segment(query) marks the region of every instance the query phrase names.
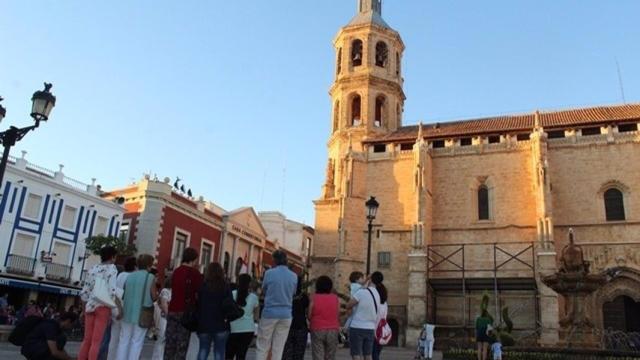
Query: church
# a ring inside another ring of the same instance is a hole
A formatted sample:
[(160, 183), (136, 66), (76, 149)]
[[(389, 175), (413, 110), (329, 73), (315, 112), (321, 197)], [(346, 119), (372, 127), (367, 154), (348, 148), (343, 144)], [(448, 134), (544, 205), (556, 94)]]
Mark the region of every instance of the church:
[(558, 270), (557, 258), (568, 241), (571, 228), (593, 273), (608, 274), (608, 282), (591, 296), (584, 310), (597, 329), (611, 329), (626, 332), (640, 332), (640, 131), (640, 104), (625, 104), (529, 113), (405, 126), (403, 119), (404, 98), (402, 62), (405, 46), (400, 35), (382, 19), (382, 0), (357, 0), (357, 15), (335, 36), (335, 80), (329, 92), (332, 100), (331, 132), (328, 136), (328, 158), (321, 196), (314, 202), (316, 235), (312, 257), (312, 276), (330, 275), (340, 293), (347, 293), (348, 277), (353, 270), (364, 271), (367, 257), (368, 222), (365, 202), (373, 195), (380, 205), (372, 225), (371, 268), (383, 272), (389, 292), (389, 322), (394, 330), (394, 345), (414, 344), (425, 322), (436, 324), (442, 337), (471, 338), (483, 293), (490, 296), (489, 312), (500, 322), (505, 308), (513, 322), (516, 340), (550, 346), (558, 341), (558, 323), (566, 311), (563, 299), (542, 283), (541, 278)]

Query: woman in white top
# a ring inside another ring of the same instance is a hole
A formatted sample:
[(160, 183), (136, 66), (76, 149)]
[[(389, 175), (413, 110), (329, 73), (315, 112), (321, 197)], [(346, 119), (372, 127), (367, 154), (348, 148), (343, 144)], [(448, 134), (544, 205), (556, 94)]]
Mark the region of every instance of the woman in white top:
[(95, 265), (89, 270), (87, 279), (80, 294), (82, 300), (85, 304), (85, 328), (83, 340), (78, 357), (79, 360), (96, 360), (98, 357), (104, 334), (109, 323), (112, 312), (112, 308), (119, 303), (116, 293), (116, 285), (117, 269), (114, 263), (117, 252), (115, 248), (110, 246), (106, 246), (100, 250), (101, 264)]
[[(129, 275), (137, 270), (137, 262), (135, 257), (130, 257), (125, 260), (124, 271), (118, 274), (116, 281), (116, 290), (118, 298), (121, 300), (124, 292), (124, 285)], [(108, 351), (108, 360), (116, 360), (116, 354), (121, 327), (121, 320), (112, 316), (110, 341)]]
[(164, 281), (164, 286), (159, 295), (158, 299), (155, 304), (154, 315), (154, 319), (157, 329), (157, 338), (155, 342), (152, 356), (152, 360), (162, 360), (164, 357), (165, 337), (167, 322), (168, 307), (171, 300), (171, 277), (167, 276)]
[(378, 321), (378, 307), (380, 303), (380, 296), (375, 286), (367, 284), (355, 293), (350, 301), (347, 305), (348, 310), (354, 309), (349, 329), (349, 337), (350, 351), (351, 355), (354, 360), (371, 359), (375, 338), (375, 331)]

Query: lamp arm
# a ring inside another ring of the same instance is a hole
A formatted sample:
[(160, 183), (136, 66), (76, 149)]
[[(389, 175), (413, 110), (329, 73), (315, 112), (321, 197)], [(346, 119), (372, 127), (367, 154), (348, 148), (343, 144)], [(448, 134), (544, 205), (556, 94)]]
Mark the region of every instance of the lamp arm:
[(7, 146), (12, 146), (26, 136), (26, 134), (40, 126), (38, 120), (35, 125), (29, 126), (27, 127), (19, 128), (12, 126), (7, 130), (3, 132), (0, 132), (0, 144)]

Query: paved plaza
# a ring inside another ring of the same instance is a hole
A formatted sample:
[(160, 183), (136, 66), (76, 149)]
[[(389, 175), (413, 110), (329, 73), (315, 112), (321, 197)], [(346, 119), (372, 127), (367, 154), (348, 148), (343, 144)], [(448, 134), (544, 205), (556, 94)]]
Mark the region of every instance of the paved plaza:
[[(415, 352), (411, 349), (388, 347), (390, 348), (385, 348), (382, 354), (382, 359), (401, 360), (408, 360), (414, 358)], [(0, 345), (0, 359), (21, 359), (19, 348), (12, 345), (6, 342), (2, 342)], [(152, 342), (147, 342), (144, 347), (141, 359), (147, 360), (151, 359), (152, 351)], [(67, 346), (68, 353), (73, 356), (77, 355), (80, 343), (76, 342), (70, 342)], [(340, 349), (338, 353), (337, 360), (348, 360), (350, 357), (347, 349)], [(255, 349), (251, 348), (246, 359), (251, 360), (255, 359)], [(304, 359), (311, 359), (311, 353), (308, 348)], [(214, 355), (210, 354), (210, 359), (212, 359)], [(436, 359), (440, 359), (437, 356)]]

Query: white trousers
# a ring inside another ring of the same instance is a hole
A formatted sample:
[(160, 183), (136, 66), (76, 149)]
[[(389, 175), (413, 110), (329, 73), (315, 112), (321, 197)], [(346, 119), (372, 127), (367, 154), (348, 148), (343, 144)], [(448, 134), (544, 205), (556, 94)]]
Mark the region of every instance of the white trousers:
[(164, 356), (165, 338), (166, 329), (167, 323), (167, 318), (159, 317), (157, 324), (157, 339), (155, 342), (153, 351), (152, 360), (163, 360)]
[(196, 360), (198, 355), (199, 349), (199, 339), (196, 332), (192, 332), (190, 336), (190, 337), (187, 354), (186, 356), (186, 360)]
[(111, 334), (109, 346), (108, 351), (108, 355), (107, 360), (115, 360), (117, 356), (117, 350), (119, 342), (119, 338), (121, 327), (121, 321), (119, 320), (112, 319), (111, 326)]
[(424, 353), (425, 351), (425, 357), (428, 359), (432, 359), (433, 357), (433, 348), (435, 340), (433, 339), (428, 339), (427, 338)]
[(288, 335), (292, 319), (261, 319), (259, 323), (256, 346), (256, 360), (266, 360), (271, 349), (271, 360), (281, 360), (284, 348)]
[(121, 329), (118, 343), (117, 360), (136, 360), (140, 358), (140, 356), (144, 342), (145, 336), (147, 329), (142, 328), (136, 324), (132, 324), (125, 322), (121, 322)]

